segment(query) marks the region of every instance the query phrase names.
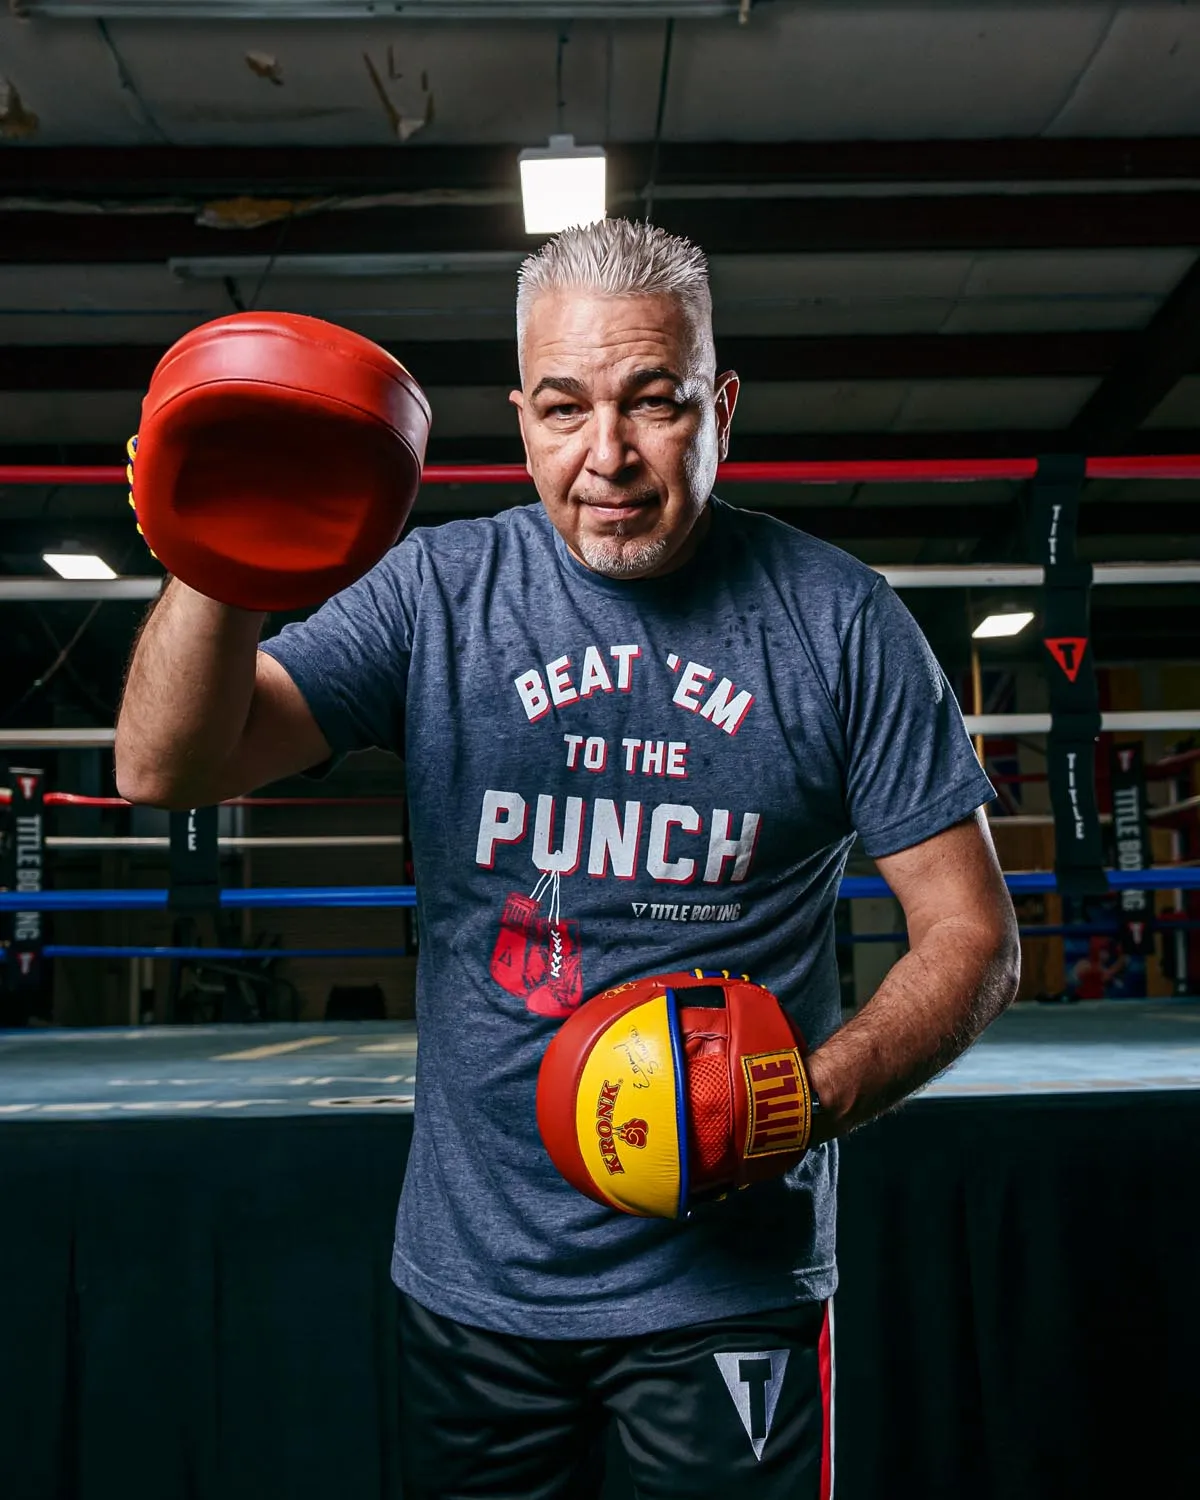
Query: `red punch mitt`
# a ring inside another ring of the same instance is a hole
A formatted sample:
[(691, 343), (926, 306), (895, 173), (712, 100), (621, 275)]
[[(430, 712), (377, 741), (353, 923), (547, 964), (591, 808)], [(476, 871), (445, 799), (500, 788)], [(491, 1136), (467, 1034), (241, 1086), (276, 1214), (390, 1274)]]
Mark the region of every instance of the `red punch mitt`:
[(242, 313), (204, 324), (177, 342), (158, 363), (142, 406), (132, 493), (140, 529), (165, 568), (191, 587), (221, 602), (252, 610), (289, 610), (319, 603), (366, 572), (398, 538), (417, 493), (430, 423), (429, 403), (410, 373), (382, 348), (358, 334), (318, 319), (283, 313)]
[(598, 1202), (634, 1215), (684, 1219), (697, 1203), (784, 1173), (805, 1155), (812, 1131), (813, 1099), (804, 1064), (805, 1042), (772, 993), (742, 977), (691, 972), (642, 979), (610, 989), (587, 1001), (555, 1034), (541, 1064), (537, 1092), (537, 1123), (548, 1154), (568, 1183)]

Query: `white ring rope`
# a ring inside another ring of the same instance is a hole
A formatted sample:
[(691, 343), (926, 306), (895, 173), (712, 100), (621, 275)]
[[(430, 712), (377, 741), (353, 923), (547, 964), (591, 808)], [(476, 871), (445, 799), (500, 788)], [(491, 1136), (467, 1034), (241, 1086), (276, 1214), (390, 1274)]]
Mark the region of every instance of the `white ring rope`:
[[(1158, 711), (1108, 712), (1101, 714), (1101, 730), (1116, 732), (1200, 731), (1200, 710), (1163, 710)], [(1051, 728), (1051, 715), (1047, 713), (1030, 714), (965, 715), (965, 724), (970, 735), (1001, 736), (1047, 734)]]
[[(217, 841), (219, 849), (250, 852), (267, 849), (404, 847), (406, 840), (402, 835), (378, 835), (374, 836), (241, 836), (219, 837)], [(168, 849), (170, 841), (168, 837), (155, 836), (109, 837), (81, 837), (50, 835), (43, 841), (48, 849), (68, 850), (115, 851), (138, 849)]]
[[(74, 729), (39, 728), (35, 729), (0, 729), (0, 750), (112, 748), (115, 731), (110, 728)], [(1132, 712), (1109, 712), (1101, 715), (1101, 729), (1108, 731), (1156, 732), (1200, 732), (1200, 710), (1151, 710)], [(1049, 733), (1052, 717), (1047, 713), (1027, 714), (965, 715), (965, 723), (969, 734), (990, 736), (1033, 735)]]
[[(1046, 579), (1041, 565), (980, 565), (942, 565), (880, 566), (874, 568), (895, 588), (1002, 588), (1039, 587)], [(112, 580), (82, 581), (32, 577), (0, 579), (0, 601), (37, 602), (152, 600), (160, 593), (163, 578), (157, 577), (125, 577)], [(1200, 561), (1163, 563), (1149, 562), (1103, 563), (1095, 565), (1092, 577), (1094, 586), (1165, 584), (1192, 584), (1200, 582)]]

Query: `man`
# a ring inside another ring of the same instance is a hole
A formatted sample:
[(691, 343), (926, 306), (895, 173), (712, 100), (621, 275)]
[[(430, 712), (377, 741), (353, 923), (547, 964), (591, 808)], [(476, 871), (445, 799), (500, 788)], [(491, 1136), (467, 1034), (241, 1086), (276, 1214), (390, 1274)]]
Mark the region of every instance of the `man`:
[[(418, 1105), (392, 1264), (401, 1299), (406, 1496), (582, 1497), (596, 1492), (595, 1440), (614, 1415), (640, 1496), (814, 1497), (831, 1491), (828, 1302), (834, 1290), (835, 1137), (893, 1105), (948, 1064), (1013, 997), (1018, 963), (1014, 917), (979, 807), (991, 796), (944, 678), (911, 618), (878, 575), (832, 547), (711, 496), (738, 398), (737, 376), (716, 373), (706, 263), (693, 245), (646, 225), (609, 221), (561, 234), (523, 266), (517, 305), (522, 389), (512, 395), (540, 504), (411, 534), (365, 578), (260, 649), (262, 618), (218, 605), (173, 582), (147, 622), (132, 663), (117, 735), (118, 785), (133, 800), (185, 806), (216, 801), (373, 744), (406, 759), (421, 930)], [(694, 967), (744, 971), (779, 995), (814, 1046), (808, 1066), (820, 1104), (815, 1146), (793, 1172), (678, 1222), (625, 1218), (579, 1195), (558, 1177), (539, 1143), (533, 1106), (538, 1062), (559, 1022), (590, 995), (624, 979)], [(872, 999), (841, 1028), (832, 916), (839, 879), (856, 832), (902, 903), (912, 944)]]

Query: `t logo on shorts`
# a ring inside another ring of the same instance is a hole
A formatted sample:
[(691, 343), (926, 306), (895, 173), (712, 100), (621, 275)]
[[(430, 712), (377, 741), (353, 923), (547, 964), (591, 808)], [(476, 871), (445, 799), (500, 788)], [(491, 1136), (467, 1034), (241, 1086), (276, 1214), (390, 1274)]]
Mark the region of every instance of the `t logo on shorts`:
[(760, 1460), (771, 1428), (783, 1381), (790, 1351), (782, 1349), (762, 1352), (717, 1353), (713, 1356), (751, 1443), (756, 1459)]

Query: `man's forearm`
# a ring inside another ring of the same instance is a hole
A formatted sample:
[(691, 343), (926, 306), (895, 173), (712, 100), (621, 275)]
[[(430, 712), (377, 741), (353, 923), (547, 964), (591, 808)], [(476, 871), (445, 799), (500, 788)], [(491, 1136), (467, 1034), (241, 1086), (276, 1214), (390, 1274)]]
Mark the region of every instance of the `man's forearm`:
[(228, 761), (245, 729), (255, 688), (257, 643), (265, 616), (221, 605), (173, 579), (144, 622), (132, 656), (117, 724), (115, 751), (118, 788), (133, 800), (183, 806), (206, 802), (222, 766)]
[(1019, 976), (1019, 946), (1014, 929), (1006, 927), (996, 934), (950, 919), (931, 926), (912, 949), (890, 971), (875, 994), (854, 1017), (810, 1056), (809, 1073), (821, 1103), (818, 1138), (842, 1134), (892, 1107), (948, 1066), (1014, 998)]

